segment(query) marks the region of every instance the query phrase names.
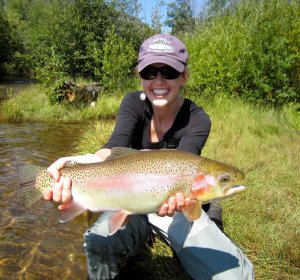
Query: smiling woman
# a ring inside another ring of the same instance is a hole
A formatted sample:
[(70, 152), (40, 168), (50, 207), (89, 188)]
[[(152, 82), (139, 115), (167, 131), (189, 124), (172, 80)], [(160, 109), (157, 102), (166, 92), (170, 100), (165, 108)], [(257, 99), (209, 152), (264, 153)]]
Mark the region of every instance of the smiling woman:
[[(165, 34), (157, 34), (147, 39), (140, 47), (138, 65), (137, 69), (140, 75), (143, 91), (132, 92), (125, 96), (120, 106), (114, 130), (108, 142), (94, 154), (62, 158), (53, 163), (47, 170), (57, 183), (54, 189), (45, 192), (45, 198), (54, 200), (61, 203), (60, 210), (67, 210), (72, 203), (72, 177), (62, 181), (60, 171), (68, 160), (83, 163), (101, 162), (111, 155), (111, 150), (116, 147), (130, 147), (136, 149), (176, 149), (200, 155), (210, 132), (211, 123), (209, 117), (203, 109), (190, 100), (182, 96), (182, 89), (185, 85), (188, 77), (186, 68), (188, 56), (187, 48), (180, 40), (173, 36)], [(194, 279), (204, 278), (211, 279), (253, 279), (253, 268), (251, 263), (243, 253), (223, 233), (221, 207), (218, 203), (214, 202), (204, 207), (200, 218), (192, 222), (187, 220), (183, 213), (188, 207), (192, 207), (193, 200), (179, 191), (170, 195), (160, 206), (158, 212), (146, 215), (132, 215), (127, 224), (113, 234), (109, 234), (107, 219), (100, 217), (91, 229), (86, 232), (84, 245), (87, 257), (89, 279), (115, 279), (127, 257), (135, 256), (141, 248), (151, 240), (153, 231), (164, 239), (174, 250), (187, 273)], [(219, 259), (219, 267), (213, 260)]]
[[(154, 63), (149, 66), (145, 67), (140, 73), (140, 75), (144, 91), (149, 100), (154, 104), (157, 108), (168, 105), (168, 114), (174, 110), (173, 118), (173, 122), (174, 120), (179, 108), (181, 107), (183, 99), (178, 93), (185, 84), (187, 77), (184, 72), (180, 72), (173, 68), (167, 65), (160, 63)], [(162, 111), (166, 111), (165, 107)], [(172, 110), (171, 105), (173, 108)]]

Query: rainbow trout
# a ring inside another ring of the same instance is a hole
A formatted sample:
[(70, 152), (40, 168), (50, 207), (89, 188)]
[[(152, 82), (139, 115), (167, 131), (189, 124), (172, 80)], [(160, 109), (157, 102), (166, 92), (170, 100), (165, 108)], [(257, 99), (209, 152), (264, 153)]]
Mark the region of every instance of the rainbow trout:
[[(87, 210), (94, 212), (114, 211), (109, 221), (110, 234), (116, 232), (123, 224), (128, 215), (133, 214), (157, 213), (161, 205), (171, 196), (181, 191), (185, 197), (189, 197), (193, 202), (191, 206), (184, 208), (183, 213), (190, 222), (199, 218), (201, 214), (201, 204), (224, 198), (245, 190), (245, 186), (235, 185), (244, 178), (244, 174), (235, 167), (187, 152), (176, 150), (154, 150), (140, 151), (127, 148), (113, 148), (111, 156), (101, 163), (81, 164), (74, 162), (67, 162), (61, 171), (62, 177), (70, 177), (72, 181), (72, 194), (73, 198), (70, 208), (62, 211), (61, 222), (67, 222)], [(25, 207), (29, 207), (43, 197), (43, 192), (55, 183), (44, 168), (28, 165), (21, 170), (21, 188), (18, 195), (21, 203)]]

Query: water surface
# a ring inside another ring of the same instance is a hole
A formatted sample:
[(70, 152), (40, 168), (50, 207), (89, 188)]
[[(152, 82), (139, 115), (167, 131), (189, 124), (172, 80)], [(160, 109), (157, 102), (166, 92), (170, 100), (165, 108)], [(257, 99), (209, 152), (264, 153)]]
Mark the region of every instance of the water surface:
[(74, 154), (73, 149), (76, 145), (76, 141), (82, 132), (83, 125), (77, 124), (52, 124), (38, 123), (10, 124), (0, 123), (0, 252), (0, 279), (86, 279), (86, 266), (82, 243), (84, 233), (88, 226), (86, 222), (82, 217), (65, 224), (59, 224), (59, 211), (54, 203), (42, 200), (33, 208), (26, 212), (19, 207), (16, 196), (19, 186), (19, 168), (23, 165), (29, 163), (47, 167), (51, 163), (59, 157)]

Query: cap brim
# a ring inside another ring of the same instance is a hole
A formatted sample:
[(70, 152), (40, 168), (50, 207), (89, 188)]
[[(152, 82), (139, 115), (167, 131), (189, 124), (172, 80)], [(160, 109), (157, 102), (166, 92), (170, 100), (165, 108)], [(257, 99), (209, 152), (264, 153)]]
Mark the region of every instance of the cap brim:
[(139, 62), (138, 67), (138, 72), (140, 72), (146, 67), (152, 64), (157, 63), (162, 63), (170, 66), (176, 70), (181, 73), (184, 71), (185, 67), (184, 63), (171, 57), (170, 57), (158, 55), (156, 56), (146, 57)]

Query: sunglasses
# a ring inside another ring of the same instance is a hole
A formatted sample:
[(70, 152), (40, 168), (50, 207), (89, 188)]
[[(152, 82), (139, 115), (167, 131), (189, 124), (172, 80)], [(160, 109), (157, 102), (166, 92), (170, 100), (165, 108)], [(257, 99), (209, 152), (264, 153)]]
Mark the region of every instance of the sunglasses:
[(153, 66), (148, 66), (145, 68), (139, 73), (141, 78), (145, 80), (154, 80), (157, 76), (159, 71), (160, 75), (161, 73), (162, 78), (170, 80), (177, 79), (180, 75), (181, 73), (169, 66), (165, 66), (160, 68), (157, 68)]

